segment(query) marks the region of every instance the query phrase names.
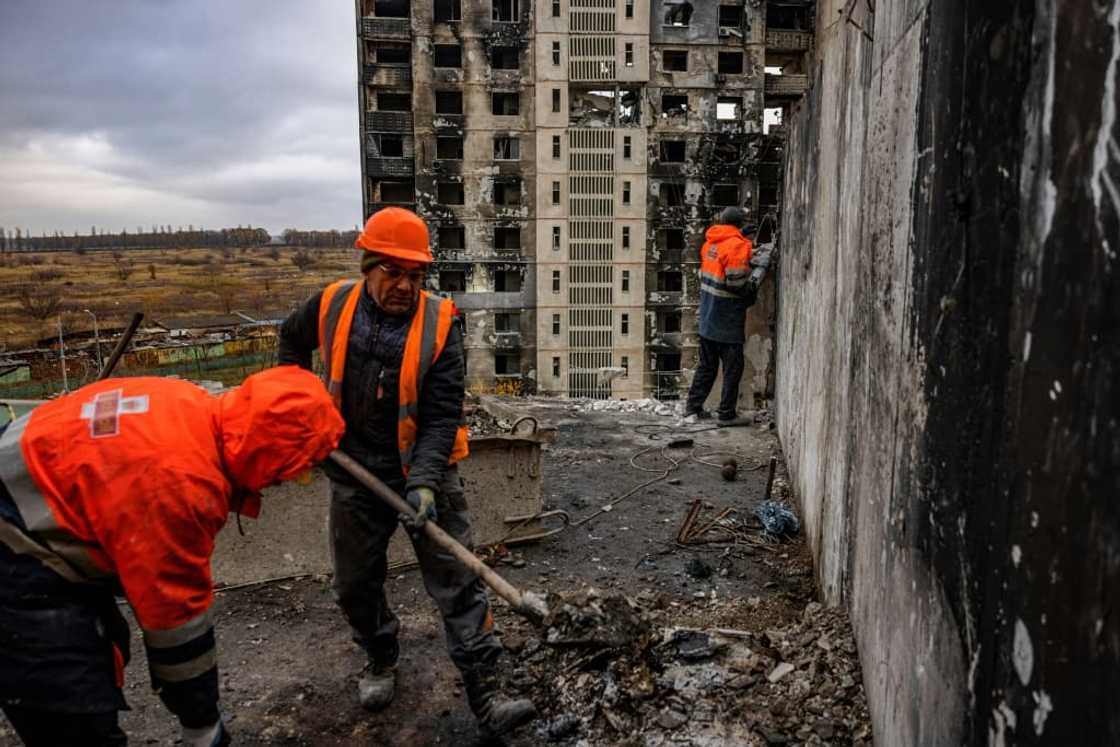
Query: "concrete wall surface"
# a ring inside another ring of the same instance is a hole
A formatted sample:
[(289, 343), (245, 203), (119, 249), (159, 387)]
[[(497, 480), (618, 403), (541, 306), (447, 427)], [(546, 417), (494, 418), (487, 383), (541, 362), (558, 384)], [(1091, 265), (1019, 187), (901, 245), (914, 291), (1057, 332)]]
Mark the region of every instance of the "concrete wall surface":
[(778, 425), (826, 602), (851, 608), (877, 740), (882, 745), (1120, 744), (1120, 272), (1120, 0), (1008, 3), (820, 0), (812, 87), (790, 119), (779, 284), (776, 404)]

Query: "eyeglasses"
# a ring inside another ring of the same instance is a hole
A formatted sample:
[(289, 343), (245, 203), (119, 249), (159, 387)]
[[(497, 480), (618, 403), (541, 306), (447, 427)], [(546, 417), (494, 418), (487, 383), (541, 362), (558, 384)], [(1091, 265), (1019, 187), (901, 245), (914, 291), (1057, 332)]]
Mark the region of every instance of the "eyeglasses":
[(399, 282), (402, 278), (406, 278), (411, 285), (419, 285), (427, 278), (427, 269), (406, 270), (392, 264), (378, 263), (375, 267), (384, 273), (387, 279), (394, 283)]

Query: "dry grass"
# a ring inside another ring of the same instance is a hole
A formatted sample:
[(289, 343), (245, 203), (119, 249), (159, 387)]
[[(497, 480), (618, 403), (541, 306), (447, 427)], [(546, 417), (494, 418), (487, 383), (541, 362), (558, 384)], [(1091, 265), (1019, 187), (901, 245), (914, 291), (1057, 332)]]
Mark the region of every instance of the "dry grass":
[[(82, 255), (66, 252), (0, 256), (0, 349), (19, 349), (57, 333), (57, 316), (40, 322), (21, 308), (18, 289), (30, 282), (38, 294), (61, 293), (63, 304), (62, 318), (65, 331), (92, 329), (92, 318), (82, 310), (94, 311), (102, 328), (123, 326), (134, 311), (142, 311), (148, 319), (214, 316), (237, 310), (255, 317), (286, 314), (292, 306), (332, 280), (357, 274), (357, 253), (351, 249), (310, 250), (316, 261), (303, 272), (292, 263), (296, 248), (279, 248), (279, 258), (272, 258), (272, 247), (225, 253), (209, 249), (139, 250), (121, 252), (117, 258), (109, 251), (90, 251)], [(126, 280), (120, 275), (130, 270)]]

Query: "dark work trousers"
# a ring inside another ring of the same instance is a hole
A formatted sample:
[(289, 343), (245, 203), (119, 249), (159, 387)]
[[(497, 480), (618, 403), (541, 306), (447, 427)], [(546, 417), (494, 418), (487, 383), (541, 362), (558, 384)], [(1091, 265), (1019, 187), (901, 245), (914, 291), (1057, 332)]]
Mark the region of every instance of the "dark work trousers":
[(740, 381), (744, 368), (744, 343), (723, 343), (700, 337), (699, 361), (689, 390), (686, 407), (686, 415), (701, 410), (714, 384), (719, 366), (723, 366), (723, 378), (721, 396), (718, 412), (719, 419), (731, 419), (735, 417)]
[(127, 737), (118, 724), (118, 715), (116, 711), (104, 713), (61, 713), (54, 711), (42, 711), (12, 706), (4, 706), (3, 710), (20, 738), (27, 747), (56, 747), (73, 746), (106, 747), (110, 745), (127, 745)]
[[(354, 639), (367, 653), (372, 661), (382, 666), (395, 664), (399, 653), (398, 641), (399, 621), (390, 608), (384, 589), (387, 571), (387, 550), (391, 537), (399, 525), (397, 514), (364, 488), (333, 482), (330, 515), (331, 548), (335, 572), (334, 587), (336, 598), (353, 631)], [(412, 539), (426, 588), (442, 614), (450, 657), (460, 671), (497, 662), (503, 650), (493, 632), (488, 599), (480, 579), (428, 539), (426, 534), (417, 533)], [(471, 548), (471, 532), (467, 506), (457, 468), (451, 466), (448, 470), (436, 496), (437, 524), (462, 544)], [(391, 488), (403, 495), (404, 484), (389, 484)]]

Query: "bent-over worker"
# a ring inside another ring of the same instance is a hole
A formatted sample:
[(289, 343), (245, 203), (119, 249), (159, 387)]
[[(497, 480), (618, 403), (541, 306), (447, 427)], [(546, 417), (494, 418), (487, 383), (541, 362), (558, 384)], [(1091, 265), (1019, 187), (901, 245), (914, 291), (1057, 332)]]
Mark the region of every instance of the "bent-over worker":
[(210, 746), (229, 742), (218, 708), (219, 687), (211, 606), (214, 598), (210, 562), (216, 536), (232, 511), (256, 517), (262, 488), (297, 476), (325, 458), (338, 444), (344, 426), (321, 382), (306, 371), (287, 365), (250, 376), (235, 390), (215, 397), (191, 382), (155, 377), (107, 379), (43, 404), (4, 427), (0, 440), (0, 704), (20, 737), (30, 746), (127, 744), (116, 712), (127, 708), (121, 689), (129, 654), (129, 631), (114, 596), (124, 594), (142, 630), (152, 683), (163, 702), (180, 720), (184, 745)]

